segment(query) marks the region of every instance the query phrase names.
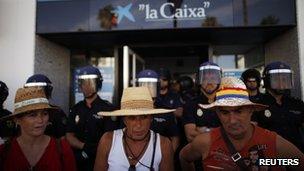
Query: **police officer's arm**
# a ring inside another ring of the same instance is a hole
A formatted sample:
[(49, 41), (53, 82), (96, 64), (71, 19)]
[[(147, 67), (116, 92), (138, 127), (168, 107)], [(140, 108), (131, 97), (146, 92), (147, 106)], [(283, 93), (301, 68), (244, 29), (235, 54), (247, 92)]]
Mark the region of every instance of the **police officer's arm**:
[(198, 130), (195, 123), (196, 123), (196, 119), (195, 117), (197, 110), (196, 112), (197, 107), (197, 103), (194, 101), (190, 101), (184, 105), (184, 110), (182, 119), (183, 121), (184, 126), (185, 134), (189, 143), (190, 142), (198, 135), (202, 133), (198, 131)]
[(182, 117), (183, 113), (183, 108), (181, 107), (177, 107), (179, 108), (175, 108), (177, 109), (173, 112), (175, 116), (179, 118)]
[(179, 95), (177, 95), (174, 101), (175, 101), (174, 108), (177, 109), (173, 112), (176, 117), (181, 118), (183, 114), (183, 104)]
[(199, 131), (194, 123), (187, 123), (189, 124), (185, 124), (184, 126), (186, 137), (188, 141), (188, 142), (192, 142), (193, 139), (200, 134), (202, 133)]
[(173, 171), (174, 169), (174, 154), (171, 142), (168, 138), (161, 136), (160, 135), (161, 152), (162, 156), (161, 161), (159, 166), (159, 170), (162, 171)]
[(85, 144), (86, 143), (81, 142), (75, 135), (75, 134), (71, 132), (67, 132), (66, 134), (66, 138), (67, 140), (73, 148), (79, 149), (83, 149), (83, 148)]
[(75, 120), (76, 116), (74, 110), (73, 112), (73, 108), (70, 112), (70, 113), (68, 117), (67, 123), (67, 127), (66, 138), (67, 140), (73, 148), (79, 149), (83, 149), (84, 145), (84, 142), (82, 142), (75, 136), (76, 126)]
[(167, 118), (167, 122), (166, 126), (167, 125), (165, 129), (166, 131), (166, 135), (168, 135), (169, 136), (173, 147), (173, 151), (175, 152), (179, 145), (180, 141), (179, 129), (177, 125), (177, 122), (175, 116), (171, 113), (165, 115), (169, 116)]
[(113, 132), (106, 132), (102, 137), (99, 142), (98, 146), (97, 151), (94, 168), (94, 171), (104, 171), (108, 170), (108, 155), (109, 155), (112, 144)]
[(304, 169), (304, 154), (295, 146), (291, 143), (285, 139), (278, 135), (277, 134), (276, 141), (276, 146), (277, 154), (278, 154), (277, 158), (282, 158), (295, 159), (299, 159), (299, 165), (297, 166), (289, 166), (287, 167), (293, 170), (299, 170), (303, 171)]
[(204, 160), (206, 158), (209, 151), (210, 143), (210, 134), (208, 133), (205, 133), (198, 135), (194, 140), (183, 148), (180, 153), (180, 163), (183, 171), (184, 170), (195, 170), (193, 162), (201, 158), (201, 156)]

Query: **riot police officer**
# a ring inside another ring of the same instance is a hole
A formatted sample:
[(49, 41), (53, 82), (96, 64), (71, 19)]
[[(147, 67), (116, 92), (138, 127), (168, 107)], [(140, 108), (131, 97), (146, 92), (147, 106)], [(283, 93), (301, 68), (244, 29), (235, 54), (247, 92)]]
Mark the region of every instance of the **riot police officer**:
[(170, 74), (169, 71), (161, 68), (159, 74), (152, 70), (144, 70), (139, 73), (137, 77), (138, 86), (147, 86), (151, 93), (154, 103), (155, 108), (178, 109), (176, 110), (180, 110), (176, 113), (173, 112), (164, 114), (160, 114), (153, 116), (151, 127), (152, 130), (164, 136), (168, 137), (171, 141), (175, 153), (174, 160), (176, 170), (179, 161), (178, 154), (178, 148), (180, 144), (180, 132), (179, 128), (177, 124), (177, 119), (175, 116), (179, 114), (182, 106), (178, 95), (170, 90), (169, 89)]
[(245, 84), (247, 88), (247, 90), (249, 94), (249, 99), (253, 102), (258, 102), (262, 97), (262, 95), (259, 90), (260, 85), (261, 81), (261, 76), (259, 71), (255, 69), (251, 68), (253, 69), (248, 69), (242, 73), (241, 78)]
[(176, 93), (170, 89), (171, 77), (170, 71), (169, 70), (161, 67), (158, 73), (160, 86), (159, 87), (158, 95), (155, 101), (156, 106), (170, 109), (177, 109), (175, 110), (177, 111), (173, 112), (176, 117), (179, 118), (182, 116), (183, 112), (182, 103), (181, 103), (179, 94)]
[(299, 148), (303, 153), (303, 141), (300, 130), (303, 128), (304, 116), (304, 105), (303, 101), (294, 98), (290, 96), (290, 91), (293, 87), (293, 73), (290, 67), (286, 64), (282, 62), (273, 62), (266, 66), (263, 72), (263, 78), (266, 91), (265, 95), (263, 97), (259, 102), (260, 103), (265, 104), (269, 106), (266, 110), (261, 113), (256, 115), (258, 124), (262, 127), (274, 131), (291, 142)]
[[(67, 121), (67, 116), (64, 112), (60, 107), (50, 104), (50, 106), (58, 108), (58, 110), (55, 110), (50, 113), (49, 118), (49, 122), (46, 128), (45, 133), (47, 135), (49, 135), (58, 138), (65, 136), (66, 127)], [(35, 74), (29, 77), (24, 85), (25, 89), (27, 87), (42, 87), (44, 90), (47, 99), (50, 100), (52, 96), (52, 94), (53, 88), (52, 83), (48, 77), (42, 74)]]
[(215, 112), (210, 110), (207, 110), (199, 108), (198, 104), (208, 104), (212, 103), (215, 99), (215, 94), (220, 85), (221, 77), (221, 68), (217, 64), (210, 62), (206, 62), (201, 64), (199, 70), (199, 76), (200, 94), (194, 99), (187, 102), (184, 106), (184, 110), (183, 119), (186, 136), (190, 143), (197, 135), (210, 130), (209, 128), (218, 127), (220, 124), (219, 120)]
[[(172, 105), (169, 101), (168, 105), (167, 102), (169, 98), (162, 97), (158, 97), (160, 96), (158, 92), (159, 83), (158, 78), (159, 80), (159, 76), (155, 71), (151, 70), (142, 70), (137, 76), (137, 77), (138, 86), (144, 86), (148, 87), (151, 93), (156, 108), (160, 108), (175, 109), (175, 104), (177, 99), (172, 98), (169, 100), (172, 100)], [(152, 122), (151, 127), (152, 130), (162, 135), (167, 137), (172, 141), (173, 149), (176, 150), (176, 149), (179, 144), (179, 133), (175, 117), (173, 113), (172, 112), (170, 113), (155, 115)]]
[(91, 66), (87, 66), (80, 69), (78, 79), (79, 86), (84, 96), (84, 100), (79, 102), (73, 106), (68, 117), (68, 120), (66, 137), (69, 142), (73, 148), (78, 168), (78, 170), (93, 170), (97, 147), (99, 140), (103, 134), (107, 131), (113, 130), (117, 128), (119, 124), (115, 118), (107, 117), (100, 117), (97, 113), (101, 111), (110, 111), (115, 110), (115, 107), (109, 102), (101, 99), (97, 93), (102, 87), (103, 78), (98, 68)]
[(193, 88), (194, 88), (194, 82), (192, 78), (188, 76), (181, 76), (177, 81), (177, 82), (179, 85), (179, 92), (181, 99), (182, 103), (185, 104), (189, 101), (194, 99), (196, 96), (196, 94)]
[[(2, 140), (8, 140), (6, 139), (10, 138), (16, 134), (15, 123), (11, 120), (7, 121), (4, 121), (0, 122), (0, 138), (4, 139)], [(11, 114), (11, 112), (5, 109), (3, 105), (9, 94), (8, 88), (6, 84), (4, 82), (0, 81), (0, 118)]]
[[(196, 99), (196, 94), (194, 90), (194, 82), (192, 78), (188, 76), (182, 76), (177, 80), (178, 86), (181, 101), (183, 104), (184, 105)], [(182, 119), (178, 119), (177, 121), (180, 132), (180, 145), (178, 149), (179, 152), (184, 146), (188, 144), (187, 138), (186, 137), (184, 128), (183, 121)]]
[(154, 101), (157, 96), (157, 91), (159, 82), (158, 81), (158, 74), (153, 70), (145, 69), (147, 70), (142, 70), (142, 71), (138, 73), (137, 78), (137, 86), (144, 86), (149, 88), (151, 95)]

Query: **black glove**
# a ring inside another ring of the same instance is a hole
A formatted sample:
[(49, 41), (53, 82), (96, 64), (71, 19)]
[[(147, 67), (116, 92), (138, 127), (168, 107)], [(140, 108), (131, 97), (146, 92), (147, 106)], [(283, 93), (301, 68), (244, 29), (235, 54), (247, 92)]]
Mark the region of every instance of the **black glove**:
[(95, 143), (85, 143), (83, 148), (82, 151), (82, 155), (84, 158), (88, 158), (95, 157), (95, 156), (97, 149), (97, 144)]

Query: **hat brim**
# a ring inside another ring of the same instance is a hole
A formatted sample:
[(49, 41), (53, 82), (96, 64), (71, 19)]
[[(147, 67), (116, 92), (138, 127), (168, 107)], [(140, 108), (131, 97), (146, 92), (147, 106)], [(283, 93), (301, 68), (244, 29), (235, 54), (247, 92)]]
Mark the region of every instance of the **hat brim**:
[(204, 109), (208, 109), (213, 110), (217, 108), (218, 107), (230, 107), (247, 106), (251, 106), (253, 107), (255, 111), (260, 111), (264, 110), (269, 106), (265, 105), (251, 102), (250, 100), (244, 99), (227, 98), (227, 99), (218, 100), (213, 103), (209, 104), (199, 104), (200, 107)]
[(34, 106), (32, 105), (27, 108), (25, 108), (21, 110), (15, 112), (9, 115), (5, 116), (1, 118), (0, 117), (0, 122), (13, 119), (16, 117), (23, 115), (28, 112), (32, 112), (32, 111), (44, 109), (47, 110), (59, 110), (59, 108), (57, 107), (52, 107), (47, 104), (44, 104), (40, 105), (36, 105)]
[(173, 112), (176, 110), (174, 109), (122, 109), (120, 110), (116, 110), (111, 112), (107, 111), (104, 111), (98, 112), (98, 115), (103, 116), (130, 116), (147, 115), (151, 115), (167, 113)]

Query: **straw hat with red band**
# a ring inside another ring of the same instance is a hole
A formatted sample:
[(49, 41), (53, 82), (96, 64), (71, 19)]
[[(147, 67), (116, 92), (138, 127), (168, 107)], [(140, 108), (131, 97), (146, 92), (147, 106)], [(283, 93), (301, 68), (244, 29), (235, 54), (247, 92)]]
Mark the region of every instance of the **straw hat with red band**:
[(153, 103), (154, 105), (149, 89), (146, 87), (132, 87), (124, 89), (121, 101), (121, 108), (120, 110), (112, 111), (113, 112), (103, 111), (99, 112), (98, 115), (105, 116), (127, 116), (146, 115), (159, 114), (172, 112), (176, 110), (172, 109), (173, 110), (165, 109), (155, 109)]
[(253, 106), (256, 112), (257, 111), (263, 110), (268, 107), (267, 106), (262, 104), (254, 103), (249, 100), (249, 95), (246, 88), (245, 84), (240, 79), (233, 77), (223, 77), (221, 81), (221, 85), (219, 89), (216, 93), (216, 98), (215, 102), (212, 103), (207, 105), (201, 104), (199, 104), (199, 106), (205, 109), (213, 109), (217, 107), (225, 106), (226, 107), (247, 106)]
[(17, 116), (19, 116), (31, 111), (42, 109), (52, 109), (57, 110), (59, 109), (55, 107), (51, 107), (47, 98), (46, 97), (44, 90), (40, 87), (29, 87), (27, 88), (19, 88), (16, 93), (14, 107), (14, 112), (11, 114), (7, 116), (0, 118), (1, 121), (11, 119)]

